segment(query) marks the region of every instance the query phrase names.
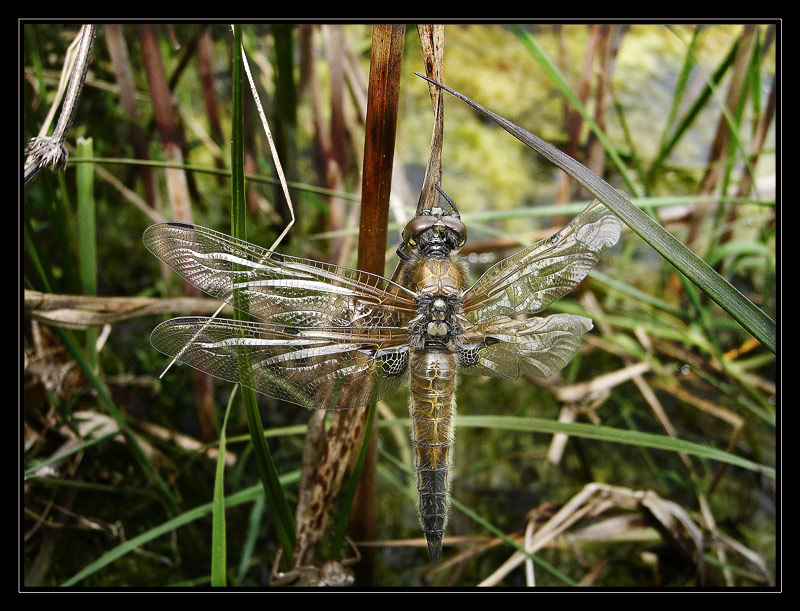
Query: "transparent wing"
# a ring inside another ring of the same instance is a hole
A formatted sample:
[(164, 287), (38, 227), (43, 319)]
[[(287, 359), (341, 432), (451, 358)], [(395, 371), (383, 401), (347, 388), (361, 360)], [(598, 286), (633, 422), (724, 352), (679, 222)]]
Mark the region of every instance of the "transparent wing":
[(463, 313), (473, 324), (501, 316), (513, 317), (518, 314), (535, 314), (576, 287), (597, 262), (602, 252), (616, 243), (621, 233), (621, 221), (599, 201), (594, 200), (586, 209), (559, 232), (526, 248), (495, 264), (463, 296)]
[(351, 326), (358, 327), (401, 326), (416, 310), (413, 294), (403, 287), (379, 276), (356, 270), (315, 261), (285, 256), (206, 228), (184, 223), (159, 223), (144, 231), (143, 240), (148, 249), (190, 283), (209, 295), (233, 305), (233, 290), (239, 289), (240, 296), (246, 301), (249, 313), (272, 324), (302, 327), (330, 326), (335, 327)]
[(161, 352), (195, 368), (227, 381), (243, 384), (260, 393), (309, 408), (335, 409), (340, 402), (351, 407), (357, 407), (392, 394), (403, 380), (408, 361), (407, 332), (403, 329), (375, 329), (366, 333), (338, 327), (288, 328), (268, 324), (202, 317), (183, 317), (169, 320), (157, 326), (151, 336), (152, 345)]
[(463, 342), (457, 353), (461, 373), (504, 378), (516, 378), (522, 375), (532, 375), (538, 377), (549, 377), (563, 368), (573, 357), (581, 345), (581, 336), (592, 328), (592, 322), (589, 318), (567, 314), (555, 314), (545, 318), (535, 317), (524, 320), (515, 320), (504, 317), (469, 328), (461, 338)]

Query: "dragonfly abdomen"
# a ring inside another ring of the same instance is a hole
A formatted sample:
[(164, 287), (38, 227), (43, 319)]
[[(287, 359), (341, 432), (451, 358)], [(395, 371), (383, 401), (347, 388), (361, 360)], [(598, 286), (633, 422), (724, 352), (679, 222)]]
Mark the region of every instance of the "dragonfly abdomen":
[(447, 350), (430, 349), (411, 352), (410, 375), (412, 436), (416, 451), (415, 455), (421, 524), (426, 536), (430, 557), (433, 562), (438, 562), (441, 548), (441, 542), (448, 515), (450, 491), (449, 469), (451, 465), (454, 433), (455, 402), (454, 398), (456, 361), (454, 355)]

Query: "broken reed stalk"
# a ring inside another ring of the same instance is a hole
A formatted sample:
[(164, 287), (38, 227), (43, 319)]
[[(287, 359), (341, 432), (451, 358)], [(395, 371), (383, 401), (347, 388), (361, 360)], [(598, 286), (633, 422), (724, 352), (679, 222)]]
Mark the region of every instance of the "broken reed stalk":
[[(434, 121), (431, 142), (424, 180), (417, 206), (417, 214), (434, 206), (438, 198), (436, 187), (441, 178), (442, 170), (443, 120), (444, 95), (442, 91), (436, 86), (429, 82), (429, 90), (434, 111)], [(444, 25), (418, 25), (418, 30), (427, 76), (438, 82), (443, 82), (443, 59)]]
[(28, 184), (44, 168), (58, 169), (62, 171), (67, 167), (68, 153), (64, 144), (74, 119), (91, 57), (96, 30), (96, 25), (88, 24), (83, 26), (77, 53), (73, 66), (69, 84), (60, 115), (52, 136), (48, 137), (41, 135), (33, 138), (27, 147), (24, 174), (24, 183)]

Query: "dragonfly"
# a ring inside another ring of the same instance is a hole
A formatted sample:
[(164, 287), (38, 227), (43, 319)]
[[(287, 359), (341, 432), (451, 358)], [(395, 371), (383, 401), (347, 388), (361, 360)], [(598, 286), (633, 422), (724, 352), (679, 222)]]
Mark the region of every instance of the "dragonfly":
[(593, 327), (590, 318), (564, 313), (535, 316), (576, 287), (620, 236), (620, 220), (597, 199), (560, 231), (494, 264), (470, 287), (465, 263), (457, 254), (467, 240), (467, 228), (451, 201), (452, 213), (437, 205), (413, 217), (404, 229), (397, 253), (404, 264), (395, 281), (359, 270), (280, 254), (207, 228), (180, 222), (157, 223), (144, 231), (143, 240), (147, 248), (196, 288), (251, 315), (257, 322), (200, 317), (177, 317), (157, 325), (150, 341), (158, 351), (217, 378), (246, 385), (270, 397), (314, 409), (337, 409), (340, 405), (363, 406), (392, 394), (407, 380), (420, 519), (431, 561), (438, 564), (449, 510), (455, 424), (456, 373), (512, 379), (522, 376), (550, 377), (564, 367), (580, 349), (581, 337)]

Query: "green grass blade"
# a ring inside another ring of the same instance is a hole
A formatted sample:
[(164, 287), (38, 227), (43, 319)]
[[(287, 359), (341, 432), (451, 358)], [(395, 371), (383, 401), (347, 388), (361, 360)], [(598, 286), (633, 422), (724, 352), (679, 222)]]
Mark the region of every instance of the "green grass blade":
[[(657, 171), (668, 157), (681, 138), (698, 117), (713, 94), (717, 85), (721, 82), (727, 71), (733, 63), (739, 43), (738, 38), (733, 44), (713, 74), (708, 80), (704, 88), (685, 113), (669, 138), (662, 138), (662, 144), (648, 171), (648, 175), (651, 180)], [(691, 44), (688, 53), (692, 52)], [(691, 58), (687, 57), (687, 62)]]
[(664, 135), (666, 135), (676, 118), (689, 82), (689, 78), (694, 64), (694, 54), (703, 26), (704, 25), (700, 24), (695, 26), (692, 32), (692, 37), (688, 45), (680, 73), (676, 81), (672, 102), (665, 127)]
[(264, 495), (260, 495), (254, 502), (249, 514), (245, 538), (241, 550), (238, 569), (234, 585), (241, 585), (254, 558), (257, 540), (265, 511), (266, 504)]
[[(34, 232), (30, 224), (30, 218), (23, 218), (23, 238), (25, 251), (28, 255), (39, 279), (46, 292), (52, 292), (52, 287), (49, 269), (43, 263), (38, 253), (35, 241), (33, 237)], [(33, 288), (33, 280), (27, 277), (29, 288)]]
[(98, 376), (77, 344), (68, 333), (58, 327), (52, 327), (77, 363), (89, 382), (96, 392), (99, 399), (107, 411), (115, 421), (121, 432), (125, 434), (127, 441), (133, 452), (142, 473), (148, 478), (152, 478), (164, 501), (168, 511), (172, 513), (177, 512), (178, 503), (171, 491), (138, 443), (135, 435), (130, 429), (122, 414), (112, 399), (107, 387)]
[[(662, 435), (593, 424), (574, 422), (570, 423), (542, 418), (495, 415), (460, 415), (457, 420), (457, 427), (489, 428), (532, 433), (562, 434), (600, 441), (633, 445), (668, 451), (684, 453), (729, 464), (766, 475), (773, 479), (777, 476), (775, 469), (706, 445)], [(410, 418), (399, 418), (392, 420), (381, 420), (379, 426), (410, 426)]]
[[(70, 156), (68, 164), (79, 164), (92, 163), (114, 165), (124, 165), (163, 168), (174, 168), (196, 173), (218, 176), (230, 177), (232, 173), (228, 170), (187, 163), (177, 163), (158, 160), (146, 160), (131, 158), (79, 157)], [(325, 196), (335, 197), (356, 202), (362, 201), (360, 195), (347, 192), (294, 181), (287, 180), (287, 185), (290, 189)], [(253, 182), (274, 185), (281, 185), (280, 178), (258, 174), (246, 174), (246, 179)]]
[(568, 586), (573, 587), (577, 587), (580, 585), (551, 564), (535, 554), (529, 552), (519, 543), (515, 541), (505, 533), (470, 509), (456, 498), (451, 498), (451, 504), (455, 508), (496, 536), (500, 538), (515, 549), (529, 558), (540, 567), (545, 570)]
[[(35, 460), (24, 468), (23, 478), (36, 477), (37, 472), (50, 465), (56, 465), (70, 456), (85, 451), (93, 446), (110, 440), (117, 436), (117, 431), (113, 431), (93, 438), (88, 438), (81, 442), (74, 445), (70, 445), (69, 449), (52, 455), (44, 459), (39, 460)], [(90, 431), (87, 437), (93, 433)]]
[[(263, 434), (263, 427), (254, 391), (251, 390), (252, 384), (249, 379), (242, 379), (242, 393), (249, 430), (262, 482), (269, 505), (272, 509), (277, 534), (283, 548), (285, 557), (291, 557), (295, 540), (294, 520), (278, 478), (278, 472)], [(243, 94), (244, 71), (241, 53), (241, 28), (234, 25), (233, 58), (233, 120), (231, 154), (232, 182), (232, 236), (246, 241), (246, 204), (244, 178), (244, 117)], [(237, 291), (234, 295), (235, 317), (238, 320), (246, 319), (247, 304), (243, 302), (244, 296)], [(239, 356), (239, 370), (241, 375), (248, 377), (250, 370), (249, 355), (246, 350), (241, 350)]]
[(663, 162), (667, 148), (667, 142), (669, 137), (669, 133), (678, 115), (678, 111), (682, 103), (683, 97), (686, 92), (694, 62), (694, 51), (697, 45), (700, 33), (703, 29), (703, 25), (696, 25), (692, 33), (692, 38), (688, 44), (682, 67), (677, 79), (673, 93), (672, 102), (661, 137), (658, 149), (658, 163)]
[(227, 404), (220, 433), (214, 488), (212, 519), (212, 551), (211, 574), (211, 586), (226, 587), (226, 522), (225, 515), (224, 482), (226, 443), (226, 430), (229, 415), (238, 386), (234, 386)]
[[(77, 191), (79, 267), (83, 294), (93, 296), (97, 294), (97, 260), (96, 237), (96, 207), (94, 193), (94, 168), (92, 164), (83, 164), (78, 166), (76, 171)], [(87, 358), (92, 368), (97, 369), (97, 353), (96, 344), (98, 333), (98, 329), (93, 327), (85, 331), (86, 349)], [(93, 157), (93, 139), (77, 138), (77, 150), (80, 155), (88, 157)]]
[(547, 419), (527, 417), (466, 415), (458, 417), (457, 426), (479, 427), (530, 432), (561, 433), (583, 438), (616, 443), (621, 443), (695, 455), (699, 457), (726, 463), (764, 474), (772, 478), (776, 476), (775, 469), (706, 445), (662, 435), (584, 423), (566, 423)]

